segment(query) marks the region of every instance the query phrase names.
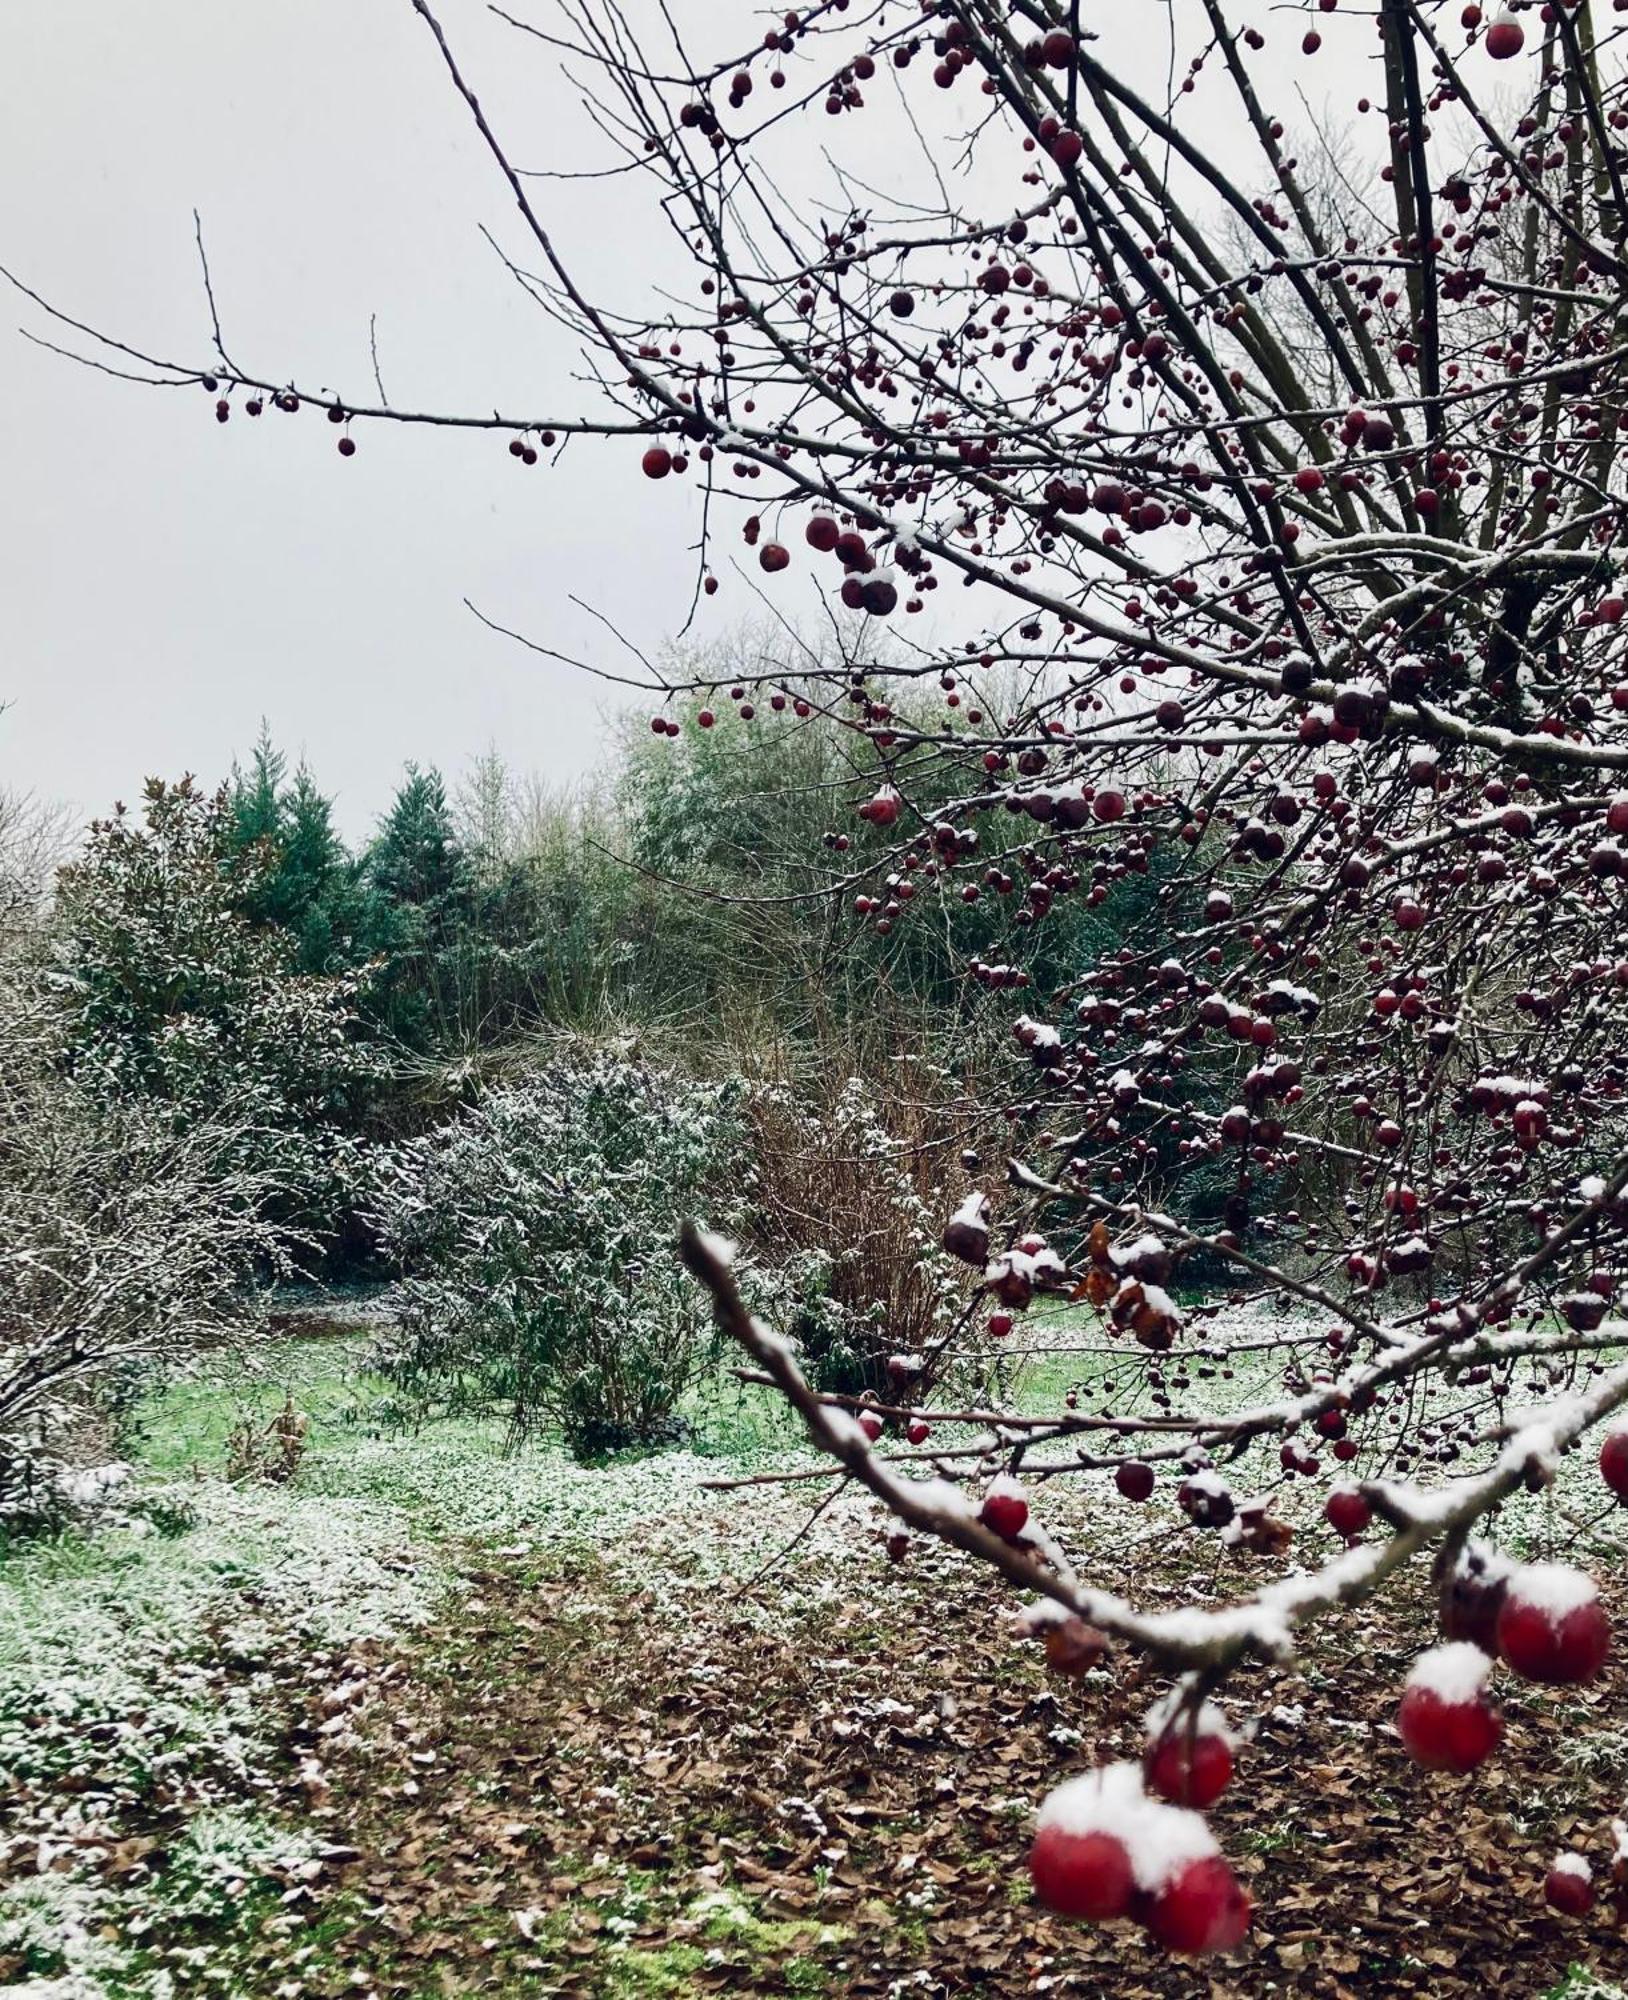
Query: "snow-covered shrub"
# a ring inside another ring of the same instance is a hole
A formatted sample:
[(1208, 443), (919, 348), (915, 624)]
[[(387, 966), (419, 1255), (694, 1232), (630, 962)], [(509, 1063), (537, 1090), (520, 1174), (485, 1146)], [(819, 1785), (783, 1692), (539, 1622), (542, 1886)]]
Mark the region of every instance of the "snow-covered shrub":
[(675, 1247), (678, 1223), (704, 1201), (739, 1201), (742, 1145), (730, 1086), (690, 1084), (618, 1056), (569, 1056), (520, 1085), (494, 1090), (448, 1128), (396, 1148), (386, 1166), (376, 1219), (383, 1242), (404, 1273), (402, 1318), (382, 1345), (381, 1365), (398, 1387), (423, 1402), (494, 1402), (507, 1409), (517, 1435), (554, 1422), (578, 1454), (658, 1439), (671, 1432), (707, 1336), (707, 1307), (678, 1265)]
[(270, 1175), (228, 1162), (233, 1133), (227, 1112), (199, 1116), (182, 1132), (156, 1106), (106, 1103), (62, 1072), (61, 1016), (21, 955), (0, 964), (0, 1297), (0, 1538), (27, 1528), (62, 1526), (94, 1509), (106, 1483), (75, 1468), (108, 1462), (121, 1411), (142, 1381), (254, 1327), (254, 1276), (275, 1263), (278, 1245), (264, 1217), (279, 1189)]
[(82, 855), (62, 873), (52, 932), (52, 983), (66, 1023), (65, 1062), (86, 1093), (104, 1104), (148, 1106), (180, 1135), (209, 1134), (220, 1148), (222, 1176), (245, 1170), (263, 1177), (277, 1217), (299, 1228), (331, 1226), (348, 1208), (361, 1170), (356, 1124), (379, 1072), (377, 1056), (357, 1038), (358, 979), (301, 973), (294, 935), (246, 914), (267, 854), (232, 849), (229, 802), (184, 780), (174, 786), (149, 780), (139, 821), (123, 809), (92, 825)]

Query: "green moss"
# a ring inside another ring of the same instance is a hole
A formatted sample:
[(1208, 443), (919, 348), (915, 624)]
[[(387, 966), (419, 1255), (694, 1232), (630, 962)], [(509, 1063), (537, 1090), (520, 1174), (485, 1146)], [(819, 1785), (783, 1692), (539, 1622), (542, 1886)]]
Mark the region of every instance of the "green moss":
[(654, 1949), (627, 1948), (607, 1954), (604, 1964), (602, 1991), (606, 2000), (673, 2000), (696, 1991), (694, 1976), (706, 1962), (707, 1952), (690, 1944), (674, 1944)]
[(849, 1933), (844, 1927), (820, 1924), (809, 1918), (775, 1922), (757, 1916), (740, 1892), (726, 1889), (709, 1894), (692, 1906), (689, 1915), (703, 1924), (703, 1933), (708, 1939), (741, 1943), (762, 1954), (777, 1953), (813, 1942), (822, 1945), (841, 1943)]

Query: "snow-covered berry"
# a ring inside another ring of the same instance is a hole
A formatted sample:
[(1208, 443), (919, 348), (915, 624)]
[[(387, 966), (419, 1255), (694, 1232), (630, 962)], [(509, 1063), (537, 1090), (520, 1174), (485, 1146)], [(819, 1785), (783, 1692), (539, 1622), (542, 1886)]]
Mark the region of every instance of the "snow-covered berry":
[(1222, 1712), (1212, 1702), (1202, 1702), (1196, 1710), (1183, 1705), (1179, 1689), (1156, 1704), (1147, 1719), (1143, 1770), (1148, 1787), (1176, 1805), (1204, 1810), (1224, 1793), (1233, 1776), (1233, 1740)]
[(1585, 1857), (1573, 1851), (1566, 1851), (1556, 1857), (1545, 1879), (1544, 1892), (1546, 1902), (1560, 1913), (1576, 1917), (1586, 1915), (1594, 1904), (1594, 1894), (1591, 1866)]
[(986, 1526), (1006, 1540), (1013, 1540), (1021, 1533), (1028, 1521), (1029, 1509), (1027, 1497), (1020, 1483), (1010, 1476), (1002, 1474), (992, 1481), (986, 1492), (980, 1512), (980, 1518)]
[(1497, 1622), (1498, 1649), (1505, 1662), (1522, 1677), (1550, 1685), (1575, 1685), (1592, 1680), (1601, 1668), (1610, 1647), (1610, 1626), (1592, 1578), (1574, 1568), (1556, 1563), (1520, 1566), (1511, 1574)]
[(1500, 1711), (1487, 1693), (1486, 1682), (1493, 1663), (1487, 1654), (1474, 1644), (1460, 1641), (1439, 1646), (1422, 1655), (1409, 1674), (1397, 1712), (1397, 1728), (1411, 1757), (1426, 1769), (1465, 1773), (1479, 1765), (1501, 1740), (1504, 1727)]
[(1061, 1913), (1098, 1919), (1129, 1913), (1139, 1916), (1155, 1940), (1172, 1951), (1196, 1955), (1233, 1948), (1247, 1932), (1251, 1906), (1200, 1815), (1147, 1797), (1137, 1766), (1120, 1762), (1066, 1782), (1051, 1793), (1041, 1809), (1030, 1865), (1038, 1896)]

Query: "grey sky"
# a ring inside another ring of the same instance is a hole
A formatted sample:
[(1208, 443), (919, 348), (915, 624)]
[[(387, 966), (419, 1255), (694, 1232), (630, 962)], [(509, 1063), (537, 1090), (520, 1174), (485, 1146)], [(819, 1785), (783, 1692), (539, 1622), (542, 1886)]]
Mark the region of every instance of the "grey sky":
[[(24, 343), (11, 328), (41, 320), (0, 293), (0, 691), (0, 781), (100, 811), (151, 771), (219, 777), (266, 717), (282, 746), (306, 753), (353, 835), (383, 806), (404, 759), (435, 760), (453, 775), (491, 740), (514, 766), (566, 781), (595, 762), (609, 699), (593, 681), (525, 654), (473, 624), (462, 597), (559, 647), (622, 665), (602, 631), (566, 600), (573, 590), (606, 608), (642, 646), (659, 646), (689, 602), (694, 518), (681, 492), (640, 479), (634, 445), (578, 443), (558, 472), (520, 469), (497, 438), (366, 426), (348, 463), (319, 414), (217, 423), (202, 392), (146, 391), (87, 373)], [(520, 250), (504, 191), (407, 0), (138, 0), (0, 0), (0, 260), (64, 308), (160, 353), (208, 359), (208, 325), (192, 238), (192, 207), (200, 208), (228, 341), (245, 365), (360, 397), (370, 393), (369, 317), (376, 314), (382, 373), (392, 401), (406, 407), (546, 414), (583, 406), (569, 349), (520, 295), (477, 231), (484, 220)], [(473, 0), (446, 0), (443, 16), (478, 90), (522, 165), (602, 165), (566, 78)], [(542, 184), (538, 201), (589, 278), (637, 302), (667, 255), (646, 187)], [(880, 117), (854, 134), (884, 180), (890, 129)], [(714, 628), (754, 613), (751, 593), (726, 582)], [(707, 18), (743, 14), (709, 0)]]

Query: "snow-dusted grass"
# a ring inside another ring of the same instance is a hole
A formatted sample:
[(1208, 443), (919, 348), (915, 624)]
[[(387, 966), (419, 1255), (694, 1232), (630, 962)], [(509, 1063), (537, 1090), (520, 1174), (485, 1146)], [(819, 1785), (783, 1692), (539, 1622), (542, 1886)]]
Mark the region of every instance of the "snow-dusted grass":
[[(364, 1372), (359, 1338), (290, 1341), (255, 1369), (174, 1385), (148, 1408), (133, 1486), (153, 1515), (23, 1549), (0, 1566), (0, 1785), (12, 1798), (13, 1839), (65, 1864), (0, 1890), (0, 1959), (15, 1955), (41, 1976), (29, 2000), (158, 2000), (165, 1988), (143, 1953), (154, 1925), (229, 1923), (298, 1875), (310, 1845), (276, 1818), (278, 1709), (290, 1691), (309, 1692), (359, 1640), (399, 1636), (454, 1607), (484, 1549), (549, 1568), (585, 1553), (651, 1602), (653, 1616), (681, 1618), (696, 1592), (730, 1594), (742, 1618), (772, 1624), (851, 1597), (876, 1579), (881, 1522), (871, 1500), (825, 1480), (712, 1492), (708, 1481), (817, 1463), (776, 1398), (720, 1373), (690, 1394), (688, 1445), (584, 1467), (545, 1442), (511, 1453), (501, 1419), (464, 1415), (412, 1427), (385, 1420), (382, 1384)], [(1109, 1493), (1104, 1472), (1037, 1477), (1031, 1464), (1024, 1479), (1037, 1515), (1093, 1581), (1139, 1590), (1144, 1562), (1191, 1550), (1188, 1590), (1207, 1603), (1267, 1580), (1258, 1564), (1241, 1569), (1174, 1508), (1175, 1472), (1164, 1467), (1153, 1502), (1135, 1509)], [(1495, 1536), (1514, 1556), (1589, 1561), (1620, 1556), (1622, 1514), (1605, 1506), (1591, 1446), (1562, 1460), (1554, 1487), (1505, 1506)], [(1093, 1408), (1122, 1362), (1062, 1351), (1104, 1342), (1086, 1314), (1036, 1319), (971, 1393), (1008, 1409), (1057, 1409), (1070, 1386)], [(289, 1395), (310, 1420), (307, 1454), (292, 1485), (230, 1484), (221, 1476), (229, 1432), (247, 1415), (263, 1425)], [(1315, 1566), (1336, 1550), (1320, 1512), (1332, 1476), (1280, 1483), (1274, 1448), (1228, 1474), (1240, 1496), (1265, 1488), (1298, 1534), (1285, 1567)], [(1248, 1355), (1206, 1377), (1174, 1356), (1167, 1366), (1175, 1406), (1227, 1410), (1278, 1400), (1284, 1389), (1281, 1357)], [(168, 1836), (162, 1877), (130, 1885), (101, 1872), (106, 1850), (158, 1799), (186, 1816), (182, 1833)], [(1475, 1466), (1472, 1452), (1453, 1466), (1414, 1473), (1427, 1483)], [(1230, 1324), (1235, 1337), (1257, 1337), (1267, 1326), (1242, 1314)], [(1114, 1408), (1151, 1408), (1121, 1383)], [(947, 1571), (962, 1558), (920, 1554)]]

